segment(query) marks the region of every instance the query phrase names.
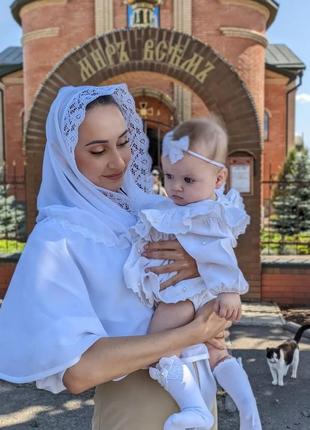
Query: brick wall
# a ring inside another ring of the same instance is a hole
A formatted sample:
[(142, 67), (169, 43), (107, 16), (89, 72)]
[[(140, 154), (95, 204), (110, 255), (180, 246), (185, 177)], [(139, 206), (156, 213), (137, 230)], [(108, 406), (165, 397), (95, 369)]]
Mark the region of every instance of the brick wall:
[[(5, 133), (4, 138), (5, 146), (4, 150), (6, 163), (6, 172), (8, 180), (12, 179), (13, 176), (24, 176), (24, 162), (25, 156), (22, 146), (23, 114), (24, 102), (23, 95), (22, 72), (16, 72), (2, 79), (4, 86), (4, 105), (5, 103), (4, 115)], [(14, 161), (16, 163), (15, 168), (13, 165)]]
[(12, 277), (14, 271), (16, 266), (16, 262), (17, 258), (0, 258), (0, 299), (4, 298), (7, 289)]
[(274, 301), (280, 304), (299, 305), (310, 305), (310, 264), (291, 264), (263, 263), (262, 268), (262, 301)]
[[(286, 154), (286, 95), (288, 78), (276, 73), (267, 70), (266, 73), (265, 98), (265, 108), (270, 115), (269, 122), (269, 134), (268, 139), (264, 143), (264, 165), (263, 178), (265, 181), (270, 179), (270, 174), (274, 176), (278, 174), (285, 160)], [(270, 198), (268, 187), (268, 185), (264, 185), (263, 194), (263, 198), (266, 199)]]
[[(76, 2), (69, 1), (65, 4), (38, 2), (33, 3), (21, 9), (21, 15), (24, 38), (23, 48), (24, 54), (24, 59), (25, 107), (26, 113), (31, 106), (34, 96), (40, 85), (54, 66), (72, 49), (82, 44), (88, 39), (95, 34), (94, 4), (93, 0), (80, 0)], [(51, 28), (58, 32), (58, 36), (46, 37), (43, 32), (38, 38), (38, 33), (34, 33), (42, 30), (49, 31)], [(27, 40), (27, 34), (34, 38)], [(35, 60), (39, 57), (39, 61)]]

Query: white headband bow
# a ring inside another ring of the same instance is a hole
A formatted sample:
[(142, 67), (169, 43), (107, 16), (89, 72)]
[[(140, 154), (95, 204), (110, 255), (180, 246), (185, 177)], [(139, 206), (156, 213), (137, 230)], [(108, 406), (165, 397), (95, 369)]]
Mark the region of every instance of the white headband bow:
[(172, 164), (173, 164), (180, 160), (184, 157), (184, 153), (187, 153), (193, 156), (209, 163), (220, 168), (224, 168), (225, 166), (224, 164), (208, 158), (196, 152), (189, 150), (189, 146), (190, 140), (188, 136), (184, 136), (177, 140), (173, 139), (173, 131), (169, 131), (164, 137), (163, 142), (163, 146), (162, 155), (167, 156)]

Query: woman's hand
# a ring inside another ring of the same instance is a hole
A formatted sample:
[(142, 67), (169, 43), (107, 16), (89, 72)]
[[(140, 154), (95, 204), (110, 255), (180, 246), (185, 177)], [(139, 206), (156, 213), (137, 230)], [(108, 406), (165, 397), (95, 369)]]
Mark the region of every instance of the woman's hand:
[(147, 271), (151, 271), (156, 274), (176, 272), (178, 273), (160, 285), (162, 290), (183, 280), (198, 277), (199, 274), (195, 260), (183, 249), (179, 242), (176, 240), (168, 240), (150, 243), (145, 246), (144, 251), (142, 255), (148, 258), (156, 259), (173, 260), (173, 262), (169, 264), (148, 268)]
[(207, 342), (211, 341), (213, 345), (223, 350), (223, 345), (221, 341), (217, 342), (217, 337), (221, 337), (224, 330), (227, 326), (227, 321), (223, 318), (219, 317), (214, 311), (214, 299), (198, 310), (192, 323), (195, 328), (194, 328), (197, 335), (197, 343), (203, 342)]

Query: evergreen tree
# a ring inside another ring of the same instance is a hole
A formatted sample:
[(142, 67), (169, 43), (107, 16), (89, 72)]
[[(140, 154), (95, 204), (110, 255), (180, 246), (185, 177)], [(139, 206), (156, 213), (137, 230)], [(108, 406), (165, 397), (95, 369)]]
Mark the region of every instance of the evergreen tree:
[(9, 192), (9, 188), (6, 186), (0, 183), (0, 239), (18, 239), (24, 237), (25, 223), (25, 209), (23, 204), (17, 202), (15, 196)]
[(291, 150), (279, 176), (279, 183), (273, 195), (273, 205), (275, 213), (271, 220), (272, 226), (283, 236), (292, 236), (306, 231), (310, 231), (310, 161), (308, 152), (303, 145), (299, 145)]

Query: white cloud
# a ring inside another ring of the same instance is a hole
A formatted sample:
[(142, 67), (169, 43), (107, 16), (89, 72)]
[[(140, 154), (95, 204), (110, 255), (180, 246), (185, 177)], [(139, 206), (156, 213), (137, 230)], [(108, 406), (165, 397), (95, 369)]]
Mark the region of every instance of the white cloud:
[(296, 98), (297, 101), (303, 104), (308, 103), (310, 103), (310, 94), (304, 93), (300, 93), (302, 94), (298, 94)]

